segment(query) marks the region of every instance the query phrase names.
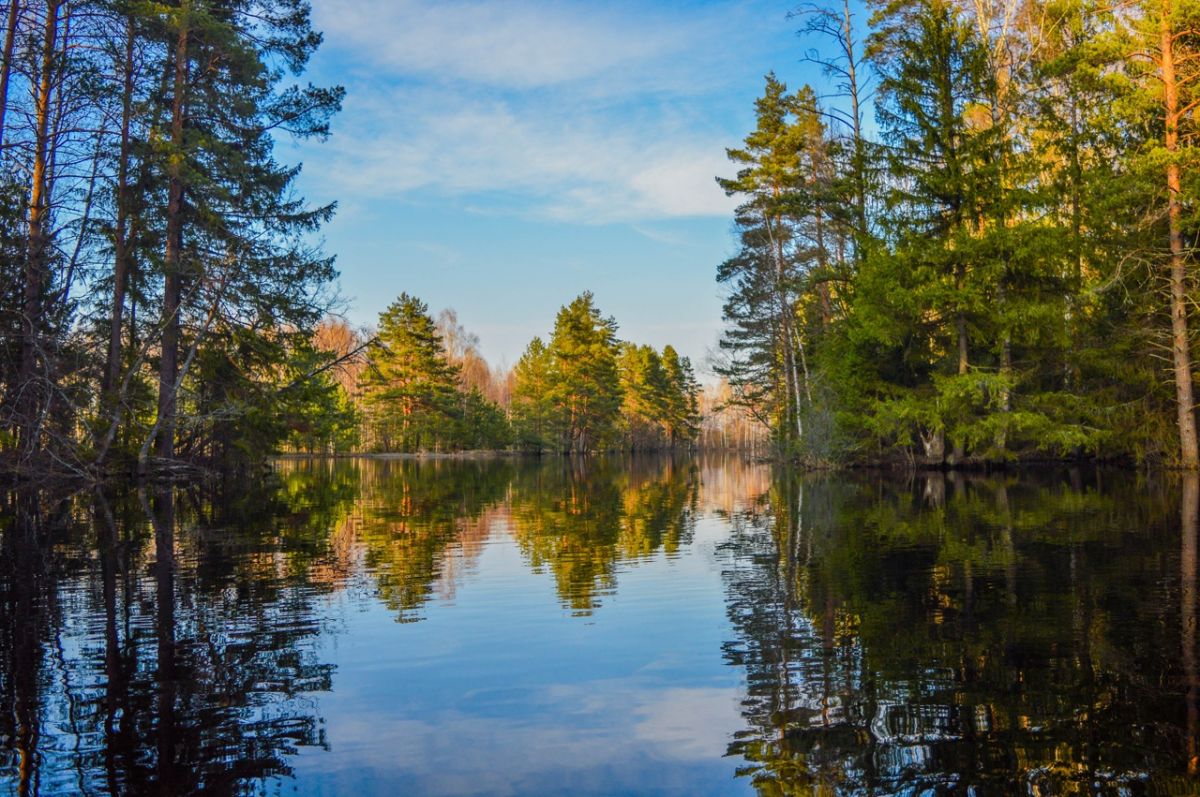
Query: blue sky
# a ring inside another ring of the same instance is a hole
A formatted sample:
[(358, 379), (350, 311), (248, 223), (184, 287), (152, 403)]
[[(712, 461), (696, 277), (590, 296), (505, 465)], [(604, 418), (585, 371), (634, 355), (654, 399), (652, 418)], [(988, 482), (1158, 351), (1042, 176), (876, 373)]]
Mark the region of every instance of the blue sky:
[(792, 86), (822, 80), (816, 69), (800, 62), (804, 47), (786, 13), (796, 4), (771, 1), (626, 3), (465, 0), (411, 1), (313, 0), (315, 23), (326, 39), (307, 77), (318, 83), (341, 83), (348, 94), (329, 141), (284, 151), (305, 164), (300, 188), (313, 202), (339, 201), (338, 217), (325, 229), (326, 248), (337, 255), (348, 319), (366, 325), (402, 290), (423, 298), (434, 311), (453, 306), (463, 324), (480, 336), (483, 353), (494, 364), (513, 364), (532, 335), (549, 333), (557, 309), (583, 290), (592, 290), (602, 311), (617, 318), (622, 338), (655, 345), (673, 344), (703, 371), (720, 329), (721, 290), (713, 278), (715, 266), (732, 252), (731, 203), (714, 183), (714, 175), (731, 173), (723, 148), (736, 145), (753, 125), (753, 103), (767, 71), (774, 70)]

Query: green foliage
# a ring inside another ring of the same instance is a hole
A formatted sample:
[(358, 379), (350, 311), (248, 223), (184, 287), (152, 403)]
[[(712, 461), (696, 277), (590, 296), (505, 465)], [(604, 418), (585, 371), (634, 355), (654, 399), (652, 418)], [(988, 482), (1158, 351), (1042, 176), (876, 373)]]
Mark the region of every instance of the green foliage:
[(607, 449), (648, 450), (688, 445), (699, 435), (698, 386), (690, 362), (668, 345), (661, 354), (648, 346), (617, 341), (615, 320), (603, 317), (587, 292), (559, 311), (549, 347), (535, 337), (521, 357), (513, 371), (512, 419), (516, 444), (525, 450), (582, 453)]
[(511, 432), (503, 411), (475, 389), (465, 391), (461, 385), (459, 368), (450, 363), (437, 325), (423, 302), (407, 294), (402, 295), (380, 315), (378, 332), (368, 349), (362, 386), (367, 432), (373, 449), (387, 452), (408, 452), (507, 447)]
[(297, 191), (298, 166), (278, 162), (276, 144), (281, 138), (322, 139), (340, 106), (344, 90), (307, 84), (299, 78), (321, 42), (305, 0), (181, 0), (164, 3), (83, 1), (24, 4), (3, 37), (16, 48), (3, 59), (3, 150), (0, 154), (0, 267), (5, 286), (0, 305), (5, 344), (0, 351), (0, 428), (22, 440), (21, 466), (96, 473), (135, 457), (145, 464), (153, 442), (160, 456), (226, 466), (262, 459), (296, 429), (312, 426), (320, 404), (330, 413), (323, 436), (338, 436), (348, 417), (337, 408), (327, 380), (300, 389), (290, 384), (318, 359), (306, 339), (331, 302), (326, 289), (336, 276), (332, 258), (312, 242), (335, 206), (311, 206)]
[(511, 415), (516, 445), (523, 449), (539, 452), (556, 448), (562, 435), (562, 415), (551, 394), (554, 377), (554, 362), (552, 354), (539, 337), (535, 337), (529, 344), (514, 368), (513, 375), (513, 390), (511, 400)]
[(611, 318), (602, 316), (590, 292), (585, 292), (558, 312), (549, 347), (553, 360), (554, 379), (550, 389), (550, 397), (563, 415), (563, 449), (576, 453), (600, 450), (611, 444), (616, 436), (622, 397), (617, 364), (616, 322)]
[[(1184, 236), (1200, 232), (1193, 198), (1200, 186), (1191, 137), (1173, 154), (1162, 143), (1162, 92), (1155, 60), (1137, 55), (1157, 46), (1157, 6), (1124, 16), (1088, 0), (1038, 0), (1019, 20), (998, 6), (959, 6), (942, 0), (877, 2), (865, 40), (880, 141), (869, 141), (857, 126), (826, 123), (847, 117), (836, 103), (825, 109), (807, 87), (792, 95), (772, 74), (756, 104), (757, 122), (742, 148), (727, 151), (739, 173), (718, 183), (743, 201), (737, 211), (739, 251), (717, 268), (717, 280), (728, 288), (719, 372), (730, 380), (735, 401), (772, 428), (781, 457), (867, 461), (894, 459), (935, 464), (1086, 455), (1164, 461), (1178, 451), (1170, 373), (1160, 365), (1170, 321), (1162, 286), (1168, 228), (1161, 207), (1166, 165), (1181, 167)], [(1179, 38), (1186, 99), (1194, 78), (1192, 40)], [(1193, 12), (1181, 5), (1170, 24), (1183, 24)], [(868, 173), (861, 158), (872, 152), (880, 171)], [(869, 217), (861, 223), (852, 218), (861, 206)]]
[(195, 367), (199, 388), (188, 396), (187, 420), (179, 453), (224, 470), (261, 458), (263, 453), (288, 449), (317, 453), (348, 451), (358, 442), (359, 413), (348, 395), (325, 371), (332, 354), (314, 349), (307, 334), (253, 334), (247, 330), (235, 329), (223, 345), (206, 347), (198, 357)]

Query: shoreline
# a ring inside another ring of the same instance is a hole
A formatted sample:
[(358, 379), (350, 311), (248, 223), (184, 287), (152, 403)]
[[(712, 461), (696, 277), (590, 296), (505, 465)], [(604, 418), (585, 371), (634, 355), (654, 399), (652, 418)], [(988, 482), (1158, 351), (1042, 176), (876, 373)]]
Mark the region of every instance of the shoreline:
[(609, 456), (670, 456), (715, 454), (738, 455), (763, 463), (780, 462), (744, 449), (669, 449), (630, 451), (597, 451), (586, 454), (572, 454), (565, 452), (537, 452), (501, 449), (480, 449), (455, 452), (368, 452), (342, 453), (282, 453), (269, 455), (268, 460), (349, 459), (390, 460), (458, 460), (583, 458)]

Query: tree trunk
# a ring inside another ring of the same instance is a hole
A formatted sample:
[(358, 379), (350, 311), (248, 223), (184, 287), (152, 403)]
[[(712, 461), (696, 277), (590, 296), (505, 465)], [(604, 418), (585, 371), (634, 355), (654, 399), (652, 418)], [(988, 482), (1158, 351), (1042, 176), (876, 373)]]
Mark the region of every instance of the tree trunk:
[(867, 226), (866, 196), (867, 192), (866, 165), (866, 156), (861, 125), (861, 112), (855, 55), (852, 19), (849, 0), (843, 0), (843, 44), (847, 65), (846, 75), (850, 101), (853, 130), (853, 168), (855, 212), (854, 250), (855, 264), (859, 269), (863, 265)]
[(47, 169), (50, 146), (49, 138), (54, 62), (57, 51), (59, 0), (50, 0), (47, 5), (42, 46), (40, 70), (35, 102), (35, 131), (27, 232), (28, 237), (24, 273), (21, 352), (19, 365), (17, 405), (22, 454), (27, 456), (38, 448), (43, 388), (38, 372), (38, 364), (45, 295), (48, 286), (46, 224), (49, 203), (47, 193), (48, 180)]
[[(829, 284), (827, 280), (828, 256), (825, 238), (823, 206), (819, 202), (814, 205), (813, 213), (814, 217), (818, 268), (822, 278), (816, 287), (820, 310), (822, 329), (827, 329), (832, 321), (832, 310), (829, 292)], [(817, 160), (819, 156), (815, 147), (812, 156), (813, 160), (812, 179), (814, 192), (821, 191), (820, 182), (821, 176), (818, 166)]]
[(188, 68), (188, 47), (190, 3), (184, 0), (181, 9), (181, 20), (174, 53), (175, 68), (171, 118), (171, 135), (174, 152), (169, 171), (166, 243), (164, 258), (165, 273), (163, 303), (164, 327), (162, 337), (159, 376), (158, 414), (160, 420), (157, 453), (160, 458), (169, 459), (174, 456), (174, 440), (176, 427), (178, 354), (180, 339), (180, 314), (184, 185), (180, 160), (184, 147), (184, 133), (185, 97)]
[[(800, 385), (793, 339), (792, 322), (792, 310), (789, 293), (786, 288), (783, 246), (783, 242), (775, 228), (776, 224), (769, 215), (764, 215), (764, 223), (771, 241), (772, 252), (776, 270), (776, 291), (780, 314), (780, 330), (783, 347), (785, 379), (785, 410), (783, 418), (783, 431), (785, 440), (790, 436), (793, 420), (793, 411), (797, 443), (803, 439), (803, 421), (801, 413)], [(777, 196), (780, 190), (776, 188), (775, 192)]]
[(6, 24), (2, 60), (0, 64), (0, 149), (3, 143), (10, 77), (12, 69), (12, 59), (19, 20), (20, 7), (19, 0), (10, 0)]
[(124, 302), (129, 279), (130, 243), (128, 233), (129, 207), (131, 198), (129, 188), (130, 133), (133, 92), (133, 63), (135, 32), (132, 20), (127, 20), (119, 159), (117, 178), (117, 210), (114, 232), (114, 279), (107, 359), (102, 385), (103, 406), (110, 406), (116, 401), (114, 393), (119, 382), (122, 359), (122, 335)]
[(927, 464), (942, 464), (945, 459), (945, 440), (944, 431), (940, 429), (932, 430), (927, 434), (922, 431), (919, 432), (924, 456)]
[(1161, 72), (1165, 118), (1165, 145), (1169, 159), (1166, 171), (1168, 198), (1170, 308), (1172, 323), (1171, 331), (1174, 378), (1176, 384), (1178, 424), (1180, 436), (1180, 466), (1193, 471), (1200, 465), (1200, 457), (1194, 408), (1193, 383), (1187, 315), (1187, 280), (1182, 230), (1181, 185), (1180, 167), (1174, 158), (1178, 150), (1179, 103), (1171, 24), (1172, 0), (1164, 0), (1160, 18), (1161, 52)]
[[(957, 370), (958, 376), (966, 376), (969, 371), (969, 341), (966, 314), (959, 310), (956, 315), (957, 358), (958, 356)], [(952, 456), (955, 464), (959, 464), (965, 457), (965, 445), (961, 438), (955, 438)], [(965, 279), (964, 268), (960, 265), (956, 270), (956, 290), (960, 297)]]

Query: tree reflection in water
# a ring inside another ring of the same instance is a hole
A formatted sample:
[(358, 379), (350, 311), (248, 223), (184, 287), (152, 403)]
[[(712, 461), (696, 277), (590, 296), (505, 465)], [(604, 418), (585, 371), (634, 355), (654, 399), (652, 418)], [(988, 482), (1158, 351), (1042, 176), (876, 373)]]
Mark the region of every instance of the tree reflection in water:
[(688, 541), (696, 492), (695, 469), (689, 462), (582, 463), (555, 459), (516, 468), (508, 461), (336, 463), (317, 461), (283, 463), (275, 482), (239, 490), (158, 490), (54, 499), (36, 491), (6, 495), (0, 557), (0, 686), (3, 756), (0, 783), (13, 782), (17, 794), (99, 793), (242, 794), (290, 774), (289, 758), (302, 747), (326, 747), (317, 696), (333, 687), (333, 666), (321, 661), (319, 637), (337, 627), (322, 597), (355, 589), (368, 579), (370, 599), (384, 603), (402, 623), (419, 619), (430, 598), (450, 595), (497, 525), (511, 533), (532, 567), (551, 571), (564, 604), (590, 611), (613, 582), (615, 563), (677, 549)]
[[(12, 776), (17, 794), (238, 794), (251, 792), (268, 777), (288, 775), (287, 758), (301, 746), (325, 745), (312, 694), (331, 688), (332, 668), (318, 660), (314, 641), (321, 630), (312, 602), (318, 591), (304, 579), (272, 566), (274, 556), (305, 555), (273, 541), (272, 526), (243, 515), (235, 525), (215, 531), (238, 505), (234, 497), (218, 494), (202, 497), (161, 490), (113, 499), (100, 495), (53, 501), (32, 493), (8, 496), (0, 582), (0, 704), (0, 735), (8, 739), (0, 779)], [(287, 525), (289, 517), (283, 506), (259, 501), (261, 515)]]
[(1089, 793), (1196, 793), (1196, 682), (1196, 479), (1148, 483), (1126, 474), (1085, 477), (1076, 471), (1061, 478), (977, 478), (936, 474), (898, 483), (883, 479), (809, 478), (781, 472), (756, 509), (734, 518), (725, 576), (730, 617), (737, 631), (725, 655), (747, 673), (746, 726), (729, 749), (748, 761), (742, 772), (762, 794)]
[[(746, 674), (741, 720), (717, 712), (741, 774), (712, 793), (751, 789), (763, 794), (1049, 794), (1200, 793), (1200, 688), (1197, 649), (1200, 482), (1194, 477), (1148, 478), (1100, 471), (1020, 476), (806, 476), (718, 459), (548, 459), (540, 461), (285, 461), (269, 484), (55, 497), (43, 491), (14, 492), (0, 506), (0, 788), (16, 795), (306, 792), (297, 753), (335, 756), (338, 739), (326, 737), (335, 678), (329, 639), (349, 629), (347, 609), (379, 611), (356, 655), (405, 656), (410, 639), (438, 640), (441, 625), (395, 626), (454, 611), (454, 592), (466, 581), (491, 579), (486, 600), (471, 604), (502, 646), (507, 623), (545, 635), (547, 648), (595, 624), (618, 662), (664, 661), (649, 635), (636, 635), (658, 605), (612, 607), (633, 635), (625, 643), (605, 621), (608, 596), (647, 573), (631, 600), (722, 596), (729, 640), (718, 652), (713, 626), (672, 628), (706, 662), (668, 660), (669, 668), (624, 673), (595, 668), (600, 683), (566, 681), (573, 696), (620, 684), (644, 706), (655, 703), (632, 686), (676, 695), (718, 692), (708, 668), (724, 670), (717, 657)], [(511, 672), (534, 672), (519, 690), (507, 683), (480, 683), (483, 710), (509, 712), (514, 723), (549, 722), (539, 680), (550, 668), (502, 650)], [(605, 712), (615, 738), (636, 738), (652, 727), (692, 740), (687, 723)], [(396, 727), (431, 727), (428, 701), (379, 710)], [(429, 668), (403, 670), (448, 682), (459, 664), (453, 652), (424, 654)], [(452, 707), (462, 727), (479, 733), (510, 716), (473, 717), (466, 697)], [(663, 771), (663, 782), (695, 787), (688, 758)], [(487, 680), (487, 644), (472, 647), (471, 678)], [(532, 606), (527, 597), (548, 584), (559, 612)], [(681, 556), (691, 578), (712, 576), (704, 590), (678, 582)], [(665, 674), (699, 674), (686, 690)]]
[(690, 541), (696, 513), (697, 481), (695, 464), (689, 460), (633, 457), (625, 460), (554, 460), (538, 468), (523, 470), (513, 482), (511, 502), (512, 533), (533, 570), (552, 572), (560, 600), (577, 614), (585, 616), (600, 606), (601, 597), (615, 590), (617, 563), (632, 562), (664, 550), (670, 556)]

